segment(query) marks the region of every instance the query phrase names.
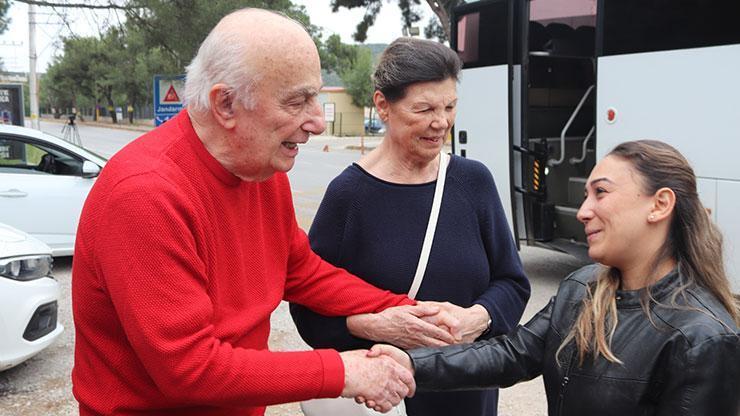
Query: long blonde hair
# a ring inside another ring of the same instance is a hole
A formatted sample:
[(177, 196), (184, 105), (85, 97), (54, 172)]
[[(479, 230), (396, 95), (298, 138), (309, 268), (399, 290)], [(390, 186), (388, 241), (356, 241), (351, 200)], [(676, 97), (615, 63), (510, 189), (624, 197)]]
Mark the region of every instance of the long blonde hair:
[[(653, 262), (656, 267), (662, 261), (669, 258), (675, 259), (681, 271), (685, 284), (677, 287), (671, 297), (674, 306), (677, 298), (686, 296), (685, 290), (694, 284), (705, 288), (715, 296), (730, 314), (736, 324), (740, 325), (740, 308), (737, 300), (733, 297), (724, 267), (722, 241), (722, 235), (705, 210), (698, 197), (695, 175), (687, 160), (673, 146), (652, 139), (621, 143), (608, 154), (630, 162), (641, 177), (646, 192), (652, 195), (662, 188), (669, 188), (676, 194), (676, 200), (668, 236)], [(620, 271), (612, 267), (605, 267), (587, 288), (578, 317), (557, 352), (558, 355), (568, 343), (574, 340), (581, 365), (586, 355), (591, 354), (595, 360), (599, 355), (612, 362), (621, 363), (611, 350), (611, 340), (618, 323), (616, 295), (620, 282)], [(649, 298), (643, 300), (643, 308), (650, 319)]]

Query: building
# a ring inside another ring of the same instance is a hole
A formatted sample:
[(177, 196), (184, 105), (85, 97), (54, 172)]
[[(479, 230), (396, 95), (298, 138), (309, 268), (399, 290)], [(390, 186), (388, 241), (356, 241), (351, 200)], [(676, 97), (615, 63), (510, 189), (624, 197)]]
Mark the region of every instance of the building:
[(364, 134), (364, 109), (353, 104), (352, 99), (344, 87), (334, 86), (322, 87), (319, 96), (319, 100), (324, 110), (327, 127), (323, 135), (346, 136), (359, 136)]

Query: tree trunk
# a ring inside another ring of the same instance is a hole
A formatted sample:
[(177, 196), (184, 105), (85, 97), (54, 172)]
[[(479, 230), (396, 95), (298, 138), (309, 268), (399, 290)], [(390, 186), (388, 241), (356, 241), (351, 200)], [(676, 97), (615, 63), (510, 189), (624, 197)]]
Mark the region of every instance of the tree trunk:
[(432, 10), (437, 16), (444, 31), (448, 40), (451, 35), (450, 26), (449, 15), (445, 7), (440, 3), (444, 3), (442, 1), (434, 0), (427, 0), (427, 3)]

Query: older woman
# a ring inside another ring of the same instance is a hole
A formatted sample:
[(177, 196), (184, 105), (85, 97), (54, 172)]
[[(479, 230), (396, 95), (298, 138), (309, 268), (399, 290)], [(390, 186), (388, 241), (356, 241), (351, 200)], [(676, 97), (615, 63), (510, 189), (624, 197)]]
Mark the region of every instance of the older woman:
[(408, 355), (390, 346), (376, 346), (373, 353), (387, 353), (414, 370), (418, 388), (430, 390), (499, 386), (504, 387), (543, 374), (550, 415), (648, 415), (737, 416), (740, 412), (740, 340), (738, 329), (740, 314), (723, 267), (721, 236), (698, 199), (694, 172), (678, 150), (655, 140), (621, 143), (596, 166), (587, 183), (584, 202), (578, 213), (589, 241), (589, 255), (604, 266), (588, 266), (567, 277), (550, 303), (527, 324), (504, 336), (464, 346), (413, 350)]
[[(357, 163), (350, 166), (330, 183), (309, 234), (312, 247), (323, 258), (382, 288), (398, 293), (408, 293), (418, 263), (433, 200), (443, 144), (454, 122), (456, 107), (456, 83), (461, 65), (456, 53), (439, 43), (420, 39), (402, 38), (393, 42), (383, 53), (374, 74), (374, 104), (386, 127), (386, 133), (380, 145)], [(530, 291), (491, 173), (480, 163), (453, 156), (445, 173), (445, 185), (433, 243), (417, 299), (444, 302), (437, 304), (460, 320), (460, 338), (467, 342), (508, 332), (519, 322)], [(423, 337), (398, 325), (385, 313), (337, 319), (323, 317), (297, 305), (291, 305), (291, 311), (301, 335), (312, 347), (333, 347), (342, 350), (370, 347), (374, 341), (392, 343), (406, 348), (450, 343), (435, 337)], [(408, 415), (496, 416), (497, 390), (463, 391), (451, 393), (420, 393), (405, 402)]]

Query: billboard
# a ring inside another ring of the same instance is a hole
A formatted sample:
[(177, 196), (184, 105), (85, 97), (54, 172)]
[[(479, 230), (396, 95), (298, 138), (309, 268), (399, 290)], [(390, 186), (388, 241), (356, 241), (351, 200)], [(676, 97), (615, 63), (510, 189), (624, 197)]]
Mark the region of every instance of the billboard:
[(0, 84), (0, 123), (24, 126), (23, 97), (22, 85), (12, 84)]

